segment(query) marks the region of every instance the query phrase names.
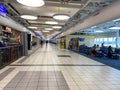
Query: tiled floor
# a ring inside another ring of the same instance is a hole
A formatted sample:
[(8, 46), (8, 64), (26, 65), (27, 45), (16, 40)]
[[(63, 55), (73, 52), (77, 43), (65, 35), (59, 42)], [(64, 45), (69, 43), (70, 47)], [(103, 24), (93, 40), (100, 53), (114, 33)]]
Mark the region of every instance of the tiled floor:
[[(0, 74), (1, 74), (5, 71), (10, 68), (15, 68), (9, 74), (0, 81), (0, 90), (120, 90), (120, 71), (93, 60), (75, 53), (71, 52), (67, 50), (59, 50), (55, 45), (51, 45), (51, 44), (46, 47), (45, 45), (43, 48), (38, 49), (35, 53), (30, 56), (22, 63), (16, 63), (20, 61), (19, 60), (1, 70), (0, 69)], [(58, 57), (58, 55), (67, 55), (70, 57)]]
[(22, 88), (22, 90), (42, 90), (39, 88), (45, 88), (45, 90), (70, 90), (67, 84), (61, 71), (20, 71), (5, 87), (3, 90), (12, 90), (10, 89), (14, 90), (18, 90)]

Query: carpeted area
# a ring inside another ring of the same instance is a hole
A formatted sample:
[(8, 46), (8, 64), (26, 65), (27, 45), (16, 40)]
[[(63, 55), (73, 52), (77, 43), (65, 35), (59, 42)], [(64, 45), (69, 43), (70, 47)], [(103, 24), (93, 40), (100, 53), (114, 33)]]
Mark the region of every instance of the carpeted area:
[(112, 59), (105, 57), (100, 58), (94, 57), (81, 53), (77, 52), (79, 51), (69, 50), (79, 54), (87, 57), (92, 59), (93, 60), (97, 61), (104, 64), (112, 67), (116, 69), (120, 70), (120, 59), (116, 60), (117, 59)]

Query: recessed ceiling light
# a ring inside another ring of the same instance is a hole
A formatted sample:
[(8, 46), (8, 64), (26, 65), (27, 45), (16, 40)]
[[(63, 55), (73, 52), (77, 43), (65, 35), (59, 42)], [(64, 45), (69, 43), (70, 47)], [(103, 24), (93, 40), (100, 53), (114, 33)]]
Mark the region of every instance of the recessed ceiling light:
[(94, 31), (98, 33), (104, 32), (102, 31)]
[(54, 21), (47, 21), (44, 23), (49, 24), (58, 24), (58, 22)]
[(27, 15), (21, 15), (21, 18), (26, 19), (32, 20), (36, 20), (37, 18), (37, 16)]
[(17, 2), (19, 2), (21, 4), (32, 7), (40, 7), (44, 5), (46, 3), (42, 0), (17, 0)]
[(71, 17), (65, 14), (57, 14), (53, 16), (54, 19), (59, 20), (67, 20)]
[(108, 29), (120, 29), (120, 27), (111, 27)]
[(44, 32), (50, 32), (48, 31), (41, 31)]
[(53, 30), (53, 28), (45, 28), (45, 30)]
[(53, 28), (58, 29), (63, 28), (60, 26), (53, 26)]
[(37, 27), (30, 26), (27, 28), (36, 29), (37, 29)]

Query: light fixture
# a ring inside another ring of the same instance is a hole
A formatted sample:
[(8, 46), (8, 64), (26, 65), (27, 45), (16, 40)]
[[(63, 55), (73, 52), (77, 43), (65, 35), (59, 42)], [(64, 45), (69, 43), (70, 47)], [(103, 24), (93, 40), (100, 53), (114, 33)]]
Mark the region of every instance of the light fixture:
[(44, 23), (49, 24), (58, 24), (58, 22), (54, 21), (47, 21)]
[(26, 19), (32, 20), (36, 20), (37, 18), (37, 16), (27, 15), (21, 15), (21, 18)]
[(111, 27), (108, 29), (120, 29), (120, 27)]
[(53, 26), (53, 28), (58, 29), (63, 28), (60, 26)]
[(27, 28), (36, 29), (37, 29), (37, 27), (30, 26)]
[(71, 17), (69, 15), (63, 14), (55, 14), (53, 17), (54, 19), (59, 20), (67, 20)]
[(45, 30), (53, 30), (53, 28), (45, 28)]
[(42, 0), (17, 0), (17, 2), (19, 2), (21, 4), (32, 7), (40, 7), (44, 5), (46, 3)]
[(119, 21), (120, 21), (120, 18), (113, 20), (114, 22)]
[(96, 31), (94, 32), (100, 33), (104, 32), (102, 31)]
[(41, 31), (44, 32), (50, 32), (48, 31)]
[(94, 27), (90, 27), (92, 28), (96, 28), (98, 26), (92, 26)]

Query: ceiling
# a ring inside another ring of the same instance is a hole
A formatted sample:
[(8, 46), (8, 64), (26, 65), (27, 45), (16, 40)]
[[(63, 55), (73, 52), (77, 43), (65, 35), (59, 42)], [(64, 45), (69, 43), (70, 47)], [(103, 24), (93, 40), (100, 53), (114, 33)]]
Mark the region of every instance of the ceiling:
[[(39, 28), (37, 29), (32, 29), (32, 31), (36, 31), (45, 37), (58, 34), (59, 33), (63, 32), (69, 28), (70, 28), (79, 22), (86, 18), (92, 14), (94, 14), (96, 15), (98, 11), (102, 9), (116, 1), (118, 0), (43, 0), (45, 1), (45, 5), (44, 6), (35, 8), (22, 5), (23, 4), (19, 4), (16, 0), (0, 0), (0, 2), (4, 3), (7, 8), (7, 10), (8, 16), (9, 16), (18, 22), (22, 24), (26, 27), (31, 26), (35, 26)], [(50, 28), (56, 25), (45, 24), (45, 21), (51, 21), (49, 20), (56, 21), (53, 19), (53, 15), (58, 14), (62, 14), (66, 14), (70, 16), (70, 19), (65, 21), (57, 21), (60, 23), (56, 26), (62, 26), (62, 29), (55, 29), (47, 33), (41, 32), (44, 31), (44, 28)], [(20, 16), (23, 15), (27, 15), (25, 14), (29, 15), (33, 15), (38, 17), (38, 19), (36, 20), (26, 20), (21, 18)]]
[[(113, 32), (118, 32), (116, 31), (120, 30), (120, 19), (116, 19), (111, 21), (95, 26), (92, 27), (79, 32), (79, 33), (84, 34), (93, 34), (100, 33)], [(116, 28), (117, 26), (117, 29), (109, 29), (112, 28)]]

